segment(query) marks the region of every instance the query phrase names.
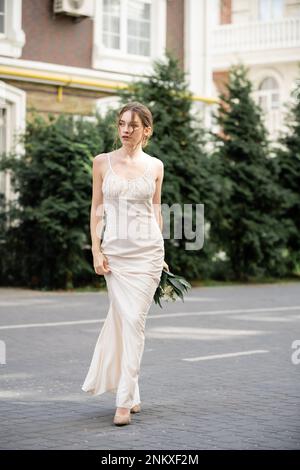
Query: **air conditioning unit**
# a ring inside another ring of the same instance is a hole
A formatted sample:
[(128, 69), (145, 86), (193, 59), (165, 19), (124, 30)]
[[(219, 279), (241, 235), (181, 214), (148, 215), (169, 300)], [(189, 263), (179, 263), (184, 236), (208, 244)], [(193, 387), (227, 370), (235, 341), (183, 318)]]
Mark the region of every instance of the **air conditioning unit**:
[(85, 17), (92, 17), (94, 13), (94, 0), (54, 0), (54, 13), (65, 14), (71, 16), (80, 17), (84, 16)]

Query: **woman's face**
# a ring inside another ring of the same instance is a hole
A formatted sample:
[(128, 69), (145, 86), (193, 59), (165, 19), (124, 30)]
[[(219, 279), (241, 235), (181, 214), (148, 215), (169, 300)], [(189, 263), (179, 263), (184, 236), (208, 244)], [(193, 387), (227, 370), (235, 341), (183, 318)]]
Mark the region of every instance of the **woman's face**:
[(136, 146), (140, 142), (142, 143), (142, 137), (148, 134), (148, 128), (143, 128), (142, 122), (140, 118), (137, 113), (133, 113), (132, 111), (128, 110), (123, 113), (119, 120), (118, 126), (119, 134), (123, 146), (131, 148)]

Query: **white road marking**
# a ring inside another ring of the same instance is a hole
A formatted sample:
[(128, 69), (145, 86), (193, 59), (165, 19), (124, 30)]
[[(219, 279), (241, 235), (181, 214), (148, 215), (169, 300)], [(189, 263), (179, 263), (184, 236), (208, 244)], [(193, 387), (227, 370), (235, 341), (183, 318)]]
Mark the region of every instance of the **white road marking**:
[(238, 309), (222, 310), (201, 311), (199, 312), (181, 312), (165, 314), (157, 314), (149, 315), (148, 318), (162, 318), (166, 317), (187, 316), (192, 316), (217, 315), (243, 313), (251, 313), (268, 312), (279, 313), (283, 311), (287, 311), (300, 310), (300, 306), (286, 306), (284, 307), (271, 307), (253, 308), (249, 309), (243, 308)]
[(82, 324), (98, 323), (103, 322), (106, 320), (104, 319), (93, 319), (89, 320), (85, 320), (71, 321), (60, 322), (38, 323), (24, 324), (8, 325), (0, 326), (0, 330), (11, 329), (28, 328), (43, 327), (64, 326)]
[(247, 351), (232, 353), (219, 354), (215, 355), (203, 356), (191, 358), (185, 358), (181, 360), (193, 362), (198, 361), (209, 360), (222, 358), (233, 357), (248, 355), (259, 354), (264, 353), (268, 353), (271, 351), (265, 350), (253, 350), (251, 351)]
[(255, 315), (257, 314), (250, 315), (244, 314), (246, 315), (230, 315), (229, 317), (230, 319), (234, 319), (246, 321), (271, 322), (294, 322), (292, 321), (299, 319), (293, 315), (281, 317), (270, 316), (264, 315)]
[(201, 297), (197, 297), (193, 296), (195, 297), (186, 297), (184, 300), (184, 302), (188, 302), (205, 301), (212, 301), (216, 302), (220, 301), (224, 301), (224, 299), (222, 298), (217, 298)]
[(12, 380), (16, 379), (20, 380), (21, 379), (28, 379), (33, 377), (33, 375), (31, 374), (25, 373), (19, 372), (21, 373), (13, 373), (1, 374), (0, 376), (0, 380), (8, 380), (6, 379)]
[[(1, 389), (0, 394), (0, 399), (3, 398), (15, 398), (19, 397), (28, 396), (32, 395), (32, 391), (31, 393), (26, 391), (15, 391), (11, 390), (3, 391)], [(36, 389), (35, 392), (37, 391)]]
[(19, 300), (6, 300), (8, 301), (2, 300), (0, 302), (0, 307), (7, 307), (22, 306), (41, 305), (45, 304), (50, 305), (48, 304), (53, 304), (54, 300), (46, 299), (21, 299)]
[[(300, 310), (300, 306), (287, 306), (285, 307), (262, 308), (244, 309), (217, 310), (194, 312), (183, 312), (160, 314), (156, 313), (147, 316), (147, 320), (148, 319), (171, 318), (178, 317), (214, 315), (221, 315), (241, 313), (246, 313), (269, 312), (278, 313), (288, 311)], [(83, 324), (100, 323), (105, 321), (105, 317), (104, 319), (92, 319), (72, 321), (52, 322), (36, 323), (18, 324), (4, 325), (0, 326), (0, 330), (14, 329), (25, 328), (46, 327), (65, 326)]]
[(146, 338), (167, 339), (179, 339), (198, 340), (225, 339), (242, 336), (251, 336), (263, 334), (266, 334), (266, 331), (250, 330), (228, 329), (224, 328), (223, 329), (209, 328), (181, 327), (166, 326), (164, 327), (151, 328), (146, 331)]

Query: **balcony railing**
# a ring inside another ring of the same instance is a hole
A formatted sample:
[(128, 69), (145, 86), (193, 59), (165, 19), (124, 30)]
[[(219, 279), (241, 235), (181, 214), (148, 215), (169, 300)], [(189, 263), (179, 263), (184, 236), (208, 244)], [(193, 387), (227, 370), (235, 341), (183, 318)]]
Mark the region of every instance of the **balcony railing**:
[(279, 20), (252, 22), (240, 24), (231, 24), (221, 25), (213, 29), (212, 36), (212, 41), (213, 53), (224, 53), (281, 48), (300, 47), (300, 18), (286, 18)]

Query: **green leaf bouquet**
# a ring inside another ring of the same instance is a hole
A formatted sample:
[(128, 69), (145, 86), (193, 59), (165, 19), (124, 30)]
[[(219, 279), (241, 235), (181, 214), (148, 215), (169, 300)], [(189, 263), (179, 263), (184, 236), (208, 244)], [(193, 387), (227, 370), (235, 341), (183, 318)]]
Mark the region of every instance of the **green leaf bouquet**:
[(184, 300), (184, 295), (188, 289), (192, 287), (190, 283), (186, 279), (181, 276), (176, 275), (165, 269), (163, 269), (162, 272), (160, 282), (155, 292), (154, 297), (154, 302), (162, 308), (161, 300), (170, 301), (177, 301), (180, 297), (183, 302)]

